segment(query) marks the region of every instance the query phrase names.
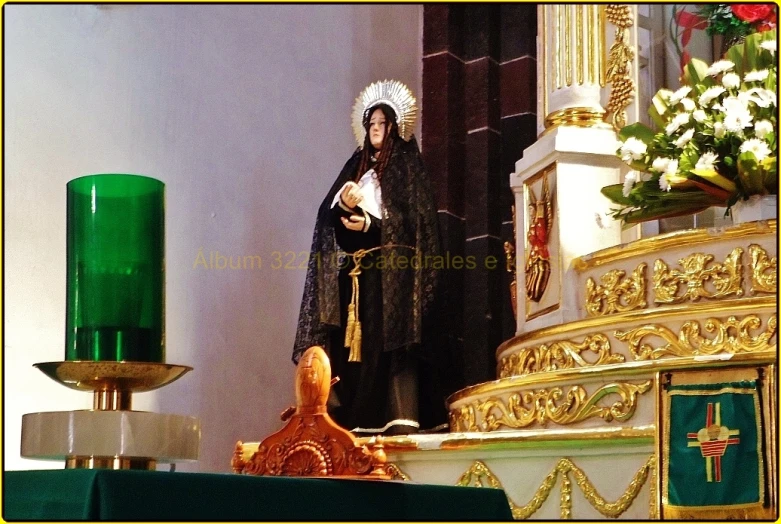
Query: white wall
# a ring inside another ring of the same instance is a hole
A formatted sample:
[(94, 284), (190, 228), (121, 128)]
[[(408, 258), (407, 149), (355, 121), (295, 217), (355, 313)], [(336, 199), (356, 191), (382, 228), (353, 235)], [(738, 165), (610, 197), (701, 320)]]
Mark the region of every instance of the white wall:
[[(202, 422), (202, 458), (198, 464), (177, 466), (179, 470), (228, 471), (234, 441), (260, 439), (280, 427), (279, 413), (293, 402), (293, 367), (290, 358), (305, 271), (271, 268), (273, 251), (308, 251), (316, 208), (355, 146), (349, 119), (353, 99), (369, 82), (386, 77), (400, 79), (421, 96), (421, 6), (227, 5), (76, 5), (10, 5), (5, 7), (5, 269), (4, 381), (5, 469), (60, 468), (62, 463), (33, 461), (19, 458), (21, 418), (24, 413), (90, 408), (91, 395), (65, 389), (31, 367), (33, 363), (64, 359), (65, 285), (65, 183), (76, 176), (105, 172), (141, 173), (161, 179), (167, 186), (166, 221), (166, 334), (168, 363), (191, 365), (196, 370), (161, 391), (134, 396), (134, 408), (199, 416)], [(261, 255), (262, 270), (207, 270), (193, 266), (200, 249), (229, 256)]]

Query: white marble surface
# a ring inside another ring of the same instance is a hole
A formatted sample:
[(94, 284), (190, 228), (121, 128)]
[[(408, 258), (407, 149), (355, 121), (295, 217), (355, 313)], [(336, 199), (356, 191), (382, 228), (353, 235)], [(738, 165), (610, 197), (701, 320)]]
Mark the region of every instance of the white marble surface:
[(102, 411), (81, 410), (65, 412), (46, 412), (25, 414), (22, 421), (21, 453), (23, 457), (50, 460), (76, 456), (86, 456), (155, 458), (159, 463), (196, 461), (199, 456), (201, 431), (200, 422), (196, 417), (135, 411)]

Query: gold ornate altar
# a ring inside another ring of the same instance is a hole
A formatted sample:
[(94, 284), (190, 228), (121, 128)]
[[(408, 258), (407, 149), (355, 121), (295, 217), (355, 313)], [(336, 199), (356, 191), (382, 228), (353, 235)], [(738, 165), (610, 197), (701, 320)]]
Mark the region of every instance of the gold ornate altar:
[[(762, 429), (762, 478), (776, 479), (777, 221), (761, 221), (723, 228), (687, 230), (634, 241), (573, 259), (561, 288), (574, 290), (572, 320), (518, 334), (497, 348), (497, 380), (460, 390), (449, 399), (450, 434), (353, 439), (356, 445), (376, 454), (377, 443), (388, 460), (383, 466), (384, 478), (432, 483), (504, 488), (515, 519), (590, 519), (594, 518), (675, 519), (774, 518), (778, 507), (774, 481), (763, 482), (762, 505), (749, 508), (687, 509), (669, 504), (666, 480), (668, 469), (669, 402), (664, 392), (670, 384), (703, 384), (750, 379), (758, 384), (758, 416)], [(233, 462), (235, 470), (249, 472), (251, 462), (269, 454), (270, 446), (265, 440), (258, 453), (258, 443), (239, 444)]]
[[(669, 422), (664, 391), (671, 384), (698, 384), (744, 380), (757, 382), (762, 456), (761, 477), (776, 479), (777, 241), (777, 221), (761, 221), (723, 228), (688, 230), (639, 240), (573, 259), (562, 286), (573, 290), (572, 320), (521, 333), (497, 349), (497, 380), (467, 388), (449, 398), (451, 431), (464, 435), (458, 439), (445, 439), (438, 449), (495, 449), (502, 444), (508, 449), (551, 449), (546, 470), (540, 467), (536, 489), (525, 505), (517, 503), (505, 482), (516, 519), (534, 516), (560, 480), (559, 518), (591, 518), (592, 513), (574, 513), (573, 479), (586, 503), (602, 517), (616, 517), (633, 508), (635, 518), (773, 518), (778, 509), (774, 482), (763, 483), (762, 505), (751, 508), (686, 509), (669, 504), (666, 486)], [(475, 461), (458, 481), (498, 487), (502, 481), (484, 461)], [(587, 475), (581, 459), (565, 454), (554, 460), (556, 448), (579, 454), (586, 448), (605, 450), (600, 466)], [(598, 490), (614, 489), (615, 468), (634, 472), (611, 503)], [(636, 499), (643, 489), (649, 505), (639, 512)], [(393, 442), (385, 443), (390, 460), (394, 461)], [(624, 453), (633, 447), (646, 453)], [(480, 439), (480, 433), (494, 437)]]

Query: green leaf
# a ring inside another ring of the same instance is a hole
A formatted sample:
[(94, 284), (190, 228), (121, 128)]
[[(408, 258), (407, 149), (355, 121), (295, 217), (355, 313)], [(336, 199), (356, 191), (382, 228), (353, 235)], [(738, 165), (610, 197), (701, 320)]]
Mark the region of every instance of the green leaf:
[(623, 196), (623, 184), (616, 184), (612, 185), (606, 186), (601, 189), (602, 194), (615, 203), (625, 206), (631, 206), (632, 202), (628, 198)]
[(734, 72), (743, 78), (745, 72), (745, 68), (744, 61), (742, 44), (740, 45), (731, 47), (725, 54), (725, 59), (729, 60), (735, 64)]
[(648, 114), (655, 126), (659, 129), (663, 129), (666, 125), (666, 119), (664, 119), (653, 105), (648, 108)]
[(673, 93), (671, 90), (665, 89), (660, 89), (654, 96), (652, 99), (652, 104), (657, 110), (660, 115), (664, 115), (668, 111), (670, 107), (667, 101)]
[(755, 156), (752, 152), (744, 152), (739, 155), (737, 163), (738, 167), (738, 179), (742, 187), (742, 192), (744, 196), (748, 196), (756, 194), (765, 194), (764, 183), (761, 170)]
[(766, 191), (771, 194), (777, 194), (778, 186), (777, 157), (773, 156), (774, 157), (768, 157), (761, 162), (760, 164), (763, 174), (763, 184)]
[(660, 89), (652, 99), (652, 105), (648, 108), (648, 113), (655, 125), (660, 129), (664, 129), (667, 119), (663, 117), (669, 110), (669, 106), (666, 101), (672, 93), (670, 90), (664, 89)]
[[(772, 67), (777, 64), (775, 57), (770, 51), (764, 50), (760, 50), (757, 56), (757, 69), (763, 69)], [(754, 38), (758, 49), (762, 42), (775, 40), (776, 36), (776, 31), (764, 31), (751, 36), (748, 38)]]
[(749, 71), (757, 69), (758, 47), (758, 43), (756, 38), (752, 38), (751, 35), (745, 39), (744, 44), (744, 55), (746, 59), (747, 68)]
[(623, 222), (630, 224), (670, 217), (694, 214), (717, 204), (706, 202), (688, 201), (690, 202), (665, 202), (657, 205), (653, 205), (626, 213), (622, 217)]
[(707, 75), (708, 65), (704, 61), (694, 58), (686, 65), (684, 72), (684, 83), (692, 86), (696, 84), (702, 84), (709, 86), (713, 84), (712, 78)]
[(768, 156), (760, 162), (761, 169), (767, 170), (773, 174), (776, 174), (777, 170), (777, 157), (773, 156)]
[(656, 133), (651, 128), (639, 122), (622, 127), (618, 134), (620, 141), (626, 141), (628, 138), (633, 137), (638, 139), (650, 146)]

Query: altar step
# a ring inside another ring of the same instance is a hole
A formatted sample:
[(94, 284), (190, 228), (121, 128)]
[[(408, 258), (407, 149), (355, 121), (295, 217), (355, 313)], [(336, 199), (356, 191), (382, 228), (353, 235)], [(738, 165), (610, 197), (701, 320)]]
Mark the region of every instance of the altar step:
[(486, 433), (463, 432), (434, 435), (415, 435), (382, 439), (391, 469), (402, 480), (414, 482), (504, 489), (515, 519), (574, 519), (578, 520), (616, 518), (634, 520), (656, 518), (656, 471), (654, 450), (655, 426), (647, 425), (636, 427), (565, 430), (513, 431)]

